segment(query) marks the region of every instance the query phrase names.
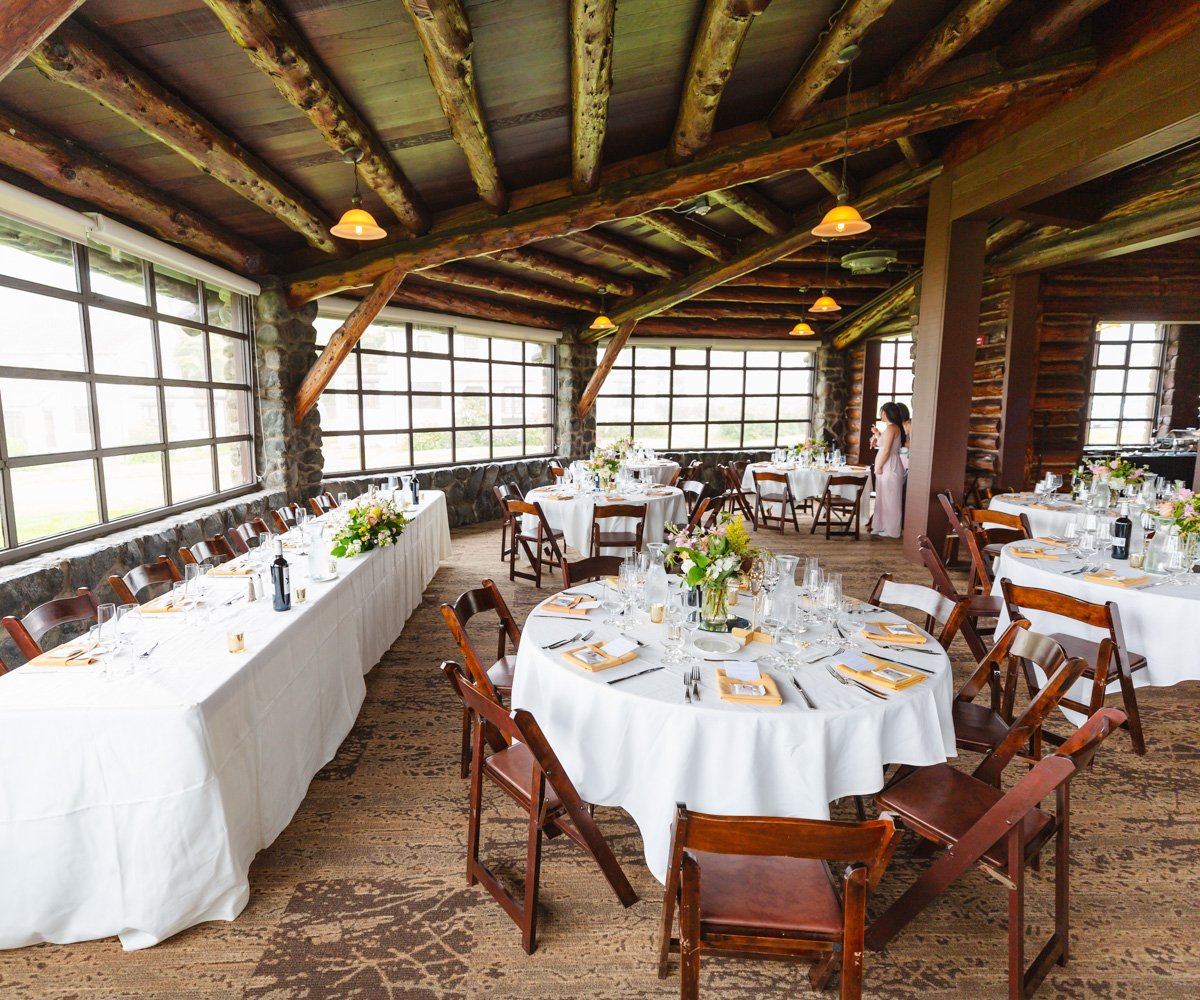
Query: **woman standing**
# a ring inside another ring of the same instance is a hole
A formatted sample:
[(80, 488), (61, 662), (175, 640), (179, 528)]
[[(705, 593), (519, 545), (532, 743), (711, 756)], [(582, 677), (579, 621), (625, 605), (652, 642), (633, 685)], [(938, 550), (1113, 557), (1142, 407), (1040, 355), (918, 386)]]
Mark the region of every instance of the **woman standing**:
[(900, 537), (902, 533), (903, 516), (904, 480), (905, 471), (900, 458), (901, 449), (907, 446), (907, 435), (903, 426), (903, 414), (896, 402), (887, 402), (880, 408), (879, 418), (884, 424), (880, 437), (874, 466), (876, 498), (872, 518), (873, 532), (882, 537)]

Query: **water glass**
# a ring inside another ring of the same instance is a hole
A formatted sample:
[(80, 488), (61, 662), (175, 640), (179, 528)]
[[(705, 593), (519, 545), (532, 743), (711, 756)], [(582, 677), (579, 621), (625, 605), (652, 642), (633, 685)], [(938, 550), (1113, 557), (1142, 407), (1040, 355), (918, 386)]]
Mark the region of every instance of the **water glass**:
[(349, 494), (346, 492), (339, 492), (337, 496), (337, 503), (339, 507), (347, 505), (349, 501)]
[(102, 645), (108, 643), (115, 646), (118, 640), (116, 633), (116, 605), (112, 603), (99, 604), (97, 611), (97, 624), (96, 641)]
[(184, 565), (184, 580), (188, 594), (194, 599), (198, 599), (201, 595), (202, 587), (202, 579), (203, 567), (197, 563)]
[(668, 601), (664, 615), (665, 633), (664, 644), (666, 651), (662, 659), (664, 663), (676, 664), (683, 659), (682, 649), (683, 639), (683, 624), (686, 614), (682, 595), (674, 595)]
[(602, 583), (600, 599), (600, 606), (606, 611), (607, 615), (602, 624), (607, 627), (617, 628), (620, 624), (616, 616), (620, 606), (620, 598), (617, 588), (606, 578)]

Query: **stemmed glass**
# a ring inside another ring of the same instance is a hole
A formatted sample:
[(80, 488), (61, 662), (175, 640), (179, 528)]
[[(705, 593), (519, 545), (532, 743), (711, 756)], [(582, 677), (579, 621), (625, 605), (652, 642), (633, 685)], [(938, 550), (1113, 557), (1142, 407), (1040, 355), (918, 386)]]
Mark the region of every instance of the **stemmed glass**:
[(688, 635), (688, 641), (685, 647), (685, 661), (689, 663), (696, 663), (699, 658), (695, 643), (695, 635), (701, 623), (700, 600), (700, 593), (698, 588), (694, 588), (685, 592), (683, 596), (684, 604), (684, 617), (681, 625)]
[(664, 644), (666, 651), (662, 659), (662, 663), (675, 664), (683, 660), (683, 624), (687, 611), (682, 594), (670, 595), (664, 613), (665, 635)]
[(842, 578), (840, 573), (828, 572), (825, 576), (821, 594), (821, 608), (831, 629), (836, 623), (837, 613), (841, 605), (842, 597)]
[(600, 606), (608, 613), (602, 624), (607, 627), (616, 628), (620, 626), (620, 621), (616, 618), (621, 606), (621, 600), (619, 586), (615, 586), (606, 578), (602, 583)]

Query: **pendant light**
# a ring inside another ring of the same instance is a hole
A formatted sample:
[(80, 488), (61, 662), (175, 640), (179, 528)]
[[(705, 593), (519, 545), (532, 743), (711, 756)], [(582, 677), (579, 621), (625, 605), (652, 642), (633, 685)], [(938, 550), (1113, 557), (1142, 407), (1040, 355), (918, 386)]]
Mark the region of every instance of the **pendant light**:
[(795, 324), (789, 332), (789, 336), (816, 336), (816, 331), (806, 322), (802, 320)]
[(604, 332), (616, 329), (616, 324), (608, 317), (606, 307), (606, 296), (607, 288), (602, 286), (599, 290), (601, 298), (601, 307), (600, 312), (593, 320), (588, 329), (595, 332)]
[[(840, 304), (831, 296), (827, 293), (827, 287), (823, 287), (821, 294), (809, 309), (808, 312), (817, 314), (837, 312), (841, 310)], [(825, 283), (828, 284), (829, 268), (829, 256), (827, 251), (825, 262)]]
[(357, 165), (363, 158), (363, 151), (357, 147), (350, 147), (343, 155), (344, 162), (351, 164), (354, 172), (354, 193), (352, 199), (352, 207), (343, 214), (336, 225), (329, 230), (333, 236), (359, 241), (368, 241), (384, 238), (387, 234), (385, 230), (379, 226), (371, 214), (362, 208), (362, 200), (359, 189), (359, 180)]
[(838, 193), (836, 206), (828, 211), (820, 222), (812, 231), (814, 235), (824, 238), (832, 238), (856, 235), (869, 231), (871, 226), (851, 203), (847, 181), (847, 171), (852, 64), (860, 53), (859, 46), (851, 45), (841, 50), (837, 58), (838, 63), (847, 66), (846, 109), (845, 113), (841, 184)]

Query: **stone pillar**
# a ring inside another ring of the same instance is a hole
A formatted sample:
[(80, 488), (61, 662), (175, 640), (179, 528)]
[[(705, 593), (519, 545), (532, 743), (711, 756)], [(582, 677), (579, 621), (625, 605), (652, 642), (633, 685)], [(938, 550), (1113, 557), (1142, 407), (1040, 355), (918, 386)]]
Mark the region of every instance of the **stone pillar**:
[(823, 432), (832, 437), (840, 448), (845, 448), (847, 432), (847, 412), (851, 382), (848, 369), (849, 351), (837, 351), (830, 342), (822, 342), (816, 354), (816, 378), (814, 394), (813, 437), (821, 437)]
[(579, 414), (579, 403), (597, 366), (597, 344), (580, 341), (578, 330), (568, 329), (557, 347), (557, 407), (556, 452), (565, 459), (576, 459), (590, 456), (596, 445), (596, 429), (595, 406), (582, 418)]
[(289, 501), (312, 496), (319, 491), (323, 468), (319, 408), (314, 407), (299, 426), (295, 421), (294, 395), (317, 356), (314, 320), (318, 309), (315, 301), (294, 309), (287, 303), (282, 282), (276, 277), (261, 279), (262, 290), (255, 307), (255, 361), (257, 368), (257, 402), (261, 428), (256, 457), (259, 475), (264, 490), (284, 493)]

